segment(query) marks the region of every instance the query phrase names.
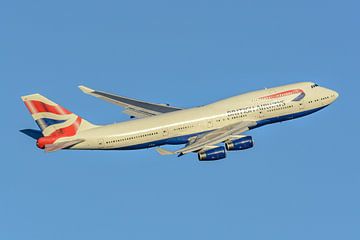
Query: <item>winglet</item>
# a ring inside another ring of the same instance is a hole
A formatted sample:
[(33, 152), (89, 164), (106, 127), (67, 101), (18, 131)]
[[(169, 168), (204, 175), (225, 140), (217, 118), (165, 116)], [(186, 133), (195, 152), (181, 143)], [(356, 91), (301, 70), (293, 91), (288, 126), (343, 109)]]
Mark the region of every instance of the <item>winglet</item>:
[(87, 94), (89, 94), (95, 91), (95, 90), (92, 89), (82, 85), (81, 85), (79, 86), (78, 86), (80, 90)]
[(161, 155), (170, 155), (175, 154), (175, 153), (159, 147), (159, 148), (156, 149), (157, 152)]

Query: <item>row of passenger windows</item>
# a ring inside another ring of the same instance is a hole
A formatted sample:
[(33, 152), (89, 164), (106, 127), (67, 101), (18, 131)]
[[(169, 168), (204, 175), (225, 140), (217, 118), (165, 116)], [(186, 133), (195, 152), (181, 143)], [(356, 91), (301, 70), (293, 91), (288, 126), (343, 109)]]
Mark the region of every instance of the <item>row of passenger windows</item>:
[(192, 128), (195, 126), (191, 125), (186, 125), (188, 126), (184, 126), (173, 129), (175, 131), (183, 130)]
[(264, 107), (260, 107), (260, 110), (264, 110), (275, 109), (279, 109), (284, 106), (286, 105), (283, 103), (274, 105), (269, 104), (269, 105)]
[(248, 115), (246, 114), (241, 112), (237, 112), (235, 113), (229, 114), (228, 117), (234, 116), (239, 117), (244, 117)]
[[(111, 141), (106, 141), (106, 144), (117, 143), (125, 141), (127, 141), (142, 138), (150, 136), (158, 135), (160, 133), (158, 132), (151, 132), (153, 133), (144, 134), (130, 137), (118, 139), (110, 140)], [(183, 130), (192, 128), (195, 126), (193, 125), (186, 125), (188, 126), (184, 126), (173, 129), (175, 131)]]
[[(126, 141), (142, 138), (159, 134), (159, 132), (154, 132), (152, 133), (151, 133), (140, 135), (129, 137), (125, 138), (117, 139), (106, 141), (106, 144), (116, 143)], [(185, 125), (187, 126), (177, 127), (179, 128), (174, 128), (173, 131), (178, 131), (188, 129), (194, 128), (196, 126), (192, 125)]]
[(120, 142), (131, 140), (147, 137), (149, 136), (153, 136), (159, 134), (158, 132), (151, 132), (153, 133), (144, 134), (130, 137), (118, 139), (107, 141), (106, 140), (106, 144), (108, 144)]
[(275, 102), (262, 104), (257, 106), (259, 109), (260, 110), (265, 110), (276, 109), (280, 109), (280, 107), (285, 106), (285, 103), (284, 103), (280, 101), (277, 101)]
[[(233, 116), (232, 115), (231, 119), (234, 119), (246, 117), (248, 116), (245, 114), (243, 115), (237, 114)], [(228, 117), (228, 119), (229, 119), (229, 118)]]
[(327, 96), (325, 97), (311, 101), (307, 102), (309, 103), (318, 102), (321, 100), (325, 100), (330, 99), (330, 96)]
[(325, 97), (320, 99), (323, 100), (330, 99), (330, 97), (328, 96)]
[(294, 107), (293, 105), (288, 105), (286, 106), (287, 105), (283, 106), (273, 109), (270, 109), (266, 110), (269, 112), (273, 112), (274, 111), (288, 109)]

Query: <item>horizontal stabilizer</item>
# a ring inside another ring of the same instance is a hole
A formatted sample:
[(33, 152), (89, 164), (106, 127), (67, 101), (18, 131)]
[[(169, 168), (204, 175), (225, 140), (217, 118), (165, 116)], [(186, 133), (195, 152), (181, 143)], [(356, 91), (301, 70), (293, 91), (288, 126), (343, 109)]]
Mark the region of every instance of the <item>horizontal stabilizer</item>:
[(40, 130), (30, 129), (21, 129), (23, 130), (19, 130), (19, 131), (28, 136), (36, 140), (37, 140), (42, 137), (43, 137), (43, 135), (41, 131)]
[(48, 152), (52, 152), (71, 147), (77, 144), (86, 141), (82, 139), (78, 139), (76, 140), (67, 141), (53, 144), (51, 144), (45, 145), (45, 151)]

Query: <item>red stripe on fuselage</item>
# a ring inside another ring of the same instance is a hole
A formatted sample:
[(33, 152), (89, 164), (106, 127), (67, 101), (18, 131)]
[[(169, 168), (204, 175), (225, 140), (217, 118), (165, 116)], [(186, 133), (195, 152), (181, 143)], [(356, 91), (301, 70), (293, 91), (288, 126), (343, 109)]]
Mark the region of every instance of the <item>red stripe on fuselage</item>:
[(62, 115), (71, 114), (71, 112), (64, 108), (58, 105), (54, 106), (38, 101), (34, 100), (29, 100), (31, 101), (25, 101), (25, 104), (31, 114), (46, 112), (49, 112), (55, 114)]
[(304, 91), (300, 89), (293, 89), (295, 90), (290, 90), (274, 94), (262, 97), (259, 98), (262, 99), (272, 99), (288, 96), (295, 94), (302, 93), (304, 93)]

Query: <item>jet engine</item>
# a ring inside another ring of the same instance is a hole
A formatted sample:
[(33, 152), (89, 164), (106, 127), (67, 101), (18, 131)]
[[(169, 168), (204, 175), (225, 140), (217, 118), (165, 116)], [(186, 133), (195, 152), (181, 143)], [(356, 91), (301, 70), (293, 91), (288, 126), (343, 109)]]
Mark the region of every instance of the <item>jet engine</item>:
[(218, 147), (214, 148), (199, 152), (198, 155), (198, 159), (201, 161), (210, 161), (222, 159), (226, 157), (226, 153), (225, 148), (221, 146), (222, 147)]
[(251, 136), (246, 136), (238, 139), (225, 142), (225, 144), (226, 150), (230, 151), (239, 150), (243, 150), (251, 148), (255, 145), (254, 144), (253, 140)]

